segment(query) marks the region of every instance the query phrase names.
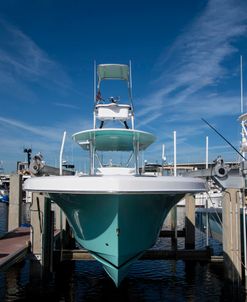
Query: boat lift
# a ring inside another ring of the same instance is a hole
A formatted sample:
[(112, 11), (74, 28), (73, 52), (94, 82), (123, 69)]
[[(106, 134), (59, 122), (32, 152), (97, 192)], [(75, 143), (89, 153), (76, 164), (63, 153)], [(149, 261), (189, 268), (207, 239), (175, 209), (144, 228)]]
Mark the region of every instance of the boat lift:
[[(244, 277), (244, 281), (245, 289), (247, 289), (247, 255), (246, 220), (246, 201), (247, 179), (247, 161), (246, 157), (247, 147), (247, 113), (240, 115), (239, 120), (242, 128), (241, 137), (240, 152), (215, 129), (208, 123), (204, 120), (214, 131), (218, 134), (240, 155), (241, 159), (239, 165), (234, 169), (225, 164), (223, 159), (219, 157), (214, 161), (214, 165), (209, 169), (188, 172), (188, 175), (200, 177), (210, 178), (223, 190), (227, 193), (222, 203), (223, 231), (223, 249), (229, 278), (234, 281), (238, 280), (238, 282)], [(240, 213), (242, 207), (242, 228), (241, 223)], [(243, 259), (241, 263), (242, 254), (241, 253), (241, 248), (243, 251)]]

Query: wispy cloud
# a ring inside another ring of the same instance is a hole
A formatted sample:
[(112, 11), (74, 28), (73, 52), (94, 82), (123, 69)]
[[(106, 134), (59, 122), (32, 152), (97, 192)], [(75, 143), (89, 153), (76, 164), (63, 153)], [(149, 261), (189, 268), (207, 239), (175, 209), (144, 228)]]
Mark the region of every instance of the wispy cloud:
[[(163, 64), (167, 64), (169, 59), (173, 66), (161, 76), (161, 81), (170, 78), (171, 85), (169, 90), (172, 92), (182, 89), (182, 93), (185, 97), (209, 85), (217, 83), (228, 72), (222, 65), (223, 61), (237, 50), (232, 44), (238, 38), (247, 34), (247, 29), (246, 25), (247, 19), (246, 13), (247, 6), (245, 1), (223, 0), (210, 0), (202, 13), (185, 31), (181, 36), (179, 36), (161, 62)], [(174, 60), (175, 56), (179, 56), (179, 60)]]
[[(72, 140), (71, 135), (81, 129), (81, 130), (90, 128), (91, 124), (91, 121), (86, 119), (74, 119), (72, 124), (70, 120), (65, 120), (61, 123), (56, 123), (55, 125), (45, 126), (39, 124), (33, 125), (27, 123), (13, 118), (7, 118), (0, 116), (0, 134), (2, 146), (0, 153), (0, 161), (2, 158), (5, 162), (6, 157), (12, 163), (6, 169), (13, 169), (15, 163), (23, 158), (23, 146), (32, 147), (34, 153), (37, 152), (41, 152), (44, 156), (47, 163), (54, 165), (54, 163), (58, 164), (59, 153), (63, 132), (67, 130), (67, 135), (65, 147), (65, 155), (68, 153), (71, 160), (71, 153), (75, 154), (72, 157), (77, 158), (77, 153), (81, 154), (79, 149)], [(75, 150), (72, 153), (71, 150)]]
[[(63, 123), (54, 125), (46, 126), (38, 125), (34, 126), (16, 119), (7, 118), (3, 117), (0, 116), (0, 120), (1, 130), (5, 127), (9, 127), (10, 129), (20, 131), (24, 130), (25, 133), (28, 133), (36, 135), (39, 137), (42, 137), (49, 140), (54, 140), (56, 141), (61, 139), (61, 134), (66, 130), (69, 134), (71, 133), (78, 132), (78, 129), (82, 129), (82, 130), (90, 128), (91, 124), (91, 121), (87, 119), (83, 120), (81, 119), (77, 120), (73, 119), (73, 123), (72, 124), (70, 120), (68, 121), (63, 121)], [(7, 134), (6, 131), (5, 134)]]
[(71, 109), (81, 109), (79, 107), (72, 104), (64, 103), (62, 103), (54, 102), (53, 105), (60, 107)]
[[(247, 35), (247, 5), (245, 1), (222, 0), (209, 0), (201, 14), (180, 34), (169, 49), (161, 58), (157, 64), (160, 70), (164, 70), (154, 82), (155, 92), (148, 95), (146, 99), (142, 101), (142, 107), (137, 114), (137, 118), (144, 118), (150, 115), (155, 115), (162, 110), (165, 112), (167, 108), (174, 112), (181, 117), (180, 106), (183, 104), (189, 105), (186, 114), (190, 113), (190, 118), (195, 117), (198, 111), (202, 111), (202, 107), (209, 114), (213, 116), (218, 116), (231, 113), (234, 106), (234, 112), (236, 112), (236, 100), (233, 102), (234, 97), (221, 97), (215, 102), (216, 98), (208, 97), (204, 90), (209, 94), (209, 89), (218, 85), (227, 77), (229, 72), (223, 63), (232, 55), (238, 51), (233, 44), (239, 38)], [(215, 107), (221, 107), (220, 111)]]
[(137, 126), (138, 128), (142, 126), (143, 125), (148, 124), (153, 121), (160, 117), (162, 114), (162, 112), (158, 113), (160, 112), (157, 113), (153, 115), (151, 115), (145, 119), (137, 123)]
[(25, 131), (39, 136), (44, 137), (48, 139), (57, 139), (58, 135), (56, 128), (52, 128), (52, 132), (50, 127), (34, 126), (28, 124), (18, 120), (2, 117), (0, 115), (0, 123), (4, 126), (10, 126), (15, 128), (16, 129), (20, 130), (20, 129)]
[(6, 21), (7, 20), (0, 19), (0, 35), (2, 38), (2, 42), (0, 46), (0, 81), (6, 85), (9, 92), (13, 94), (22, 91), (25, 95), (30, 96), (34, 99), (36, 98), (35, 93), (28, 83), (30, 84), (34, 84), (56, 90), (61, 94), (68, 90), (79, 94), (73, 86), (70, 78), (61, 65), (55, 61), (28, 36), (19, 29)]
[(192, 95), (186, 102), (181, 104), (178, 106), (171, 106), (166, 110), (167, 114), (166, 123), (174, 123), (185, 122), (187, 123), (201, 120), (201, 118), (207, 118), (214, 119), (220, 117), (229, 116), (233, 116), (239, 114), (240, 107), (239, 100), (239, 96), (219, 95), (215, 95), (211, 96), (204, 93), (200, 93), (200, 95)]

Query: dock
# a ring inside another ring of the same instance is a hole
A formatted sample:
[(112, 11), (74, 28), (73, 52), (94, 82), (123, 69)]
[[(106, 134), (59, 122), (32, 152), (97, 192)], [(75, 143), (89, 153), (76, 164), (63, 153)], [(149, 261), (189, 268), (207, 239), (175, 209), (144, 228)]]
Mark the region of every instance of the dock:
[[(62, 261), (90, 260), (94, 260), (89, 251), (81, 249), (77, 249), (71, 228), (64, 214), (58, 206), (43, 194), (37, 193), (32, 193), (32, 200), (30, 210), (30, 223), (33, 228), (19, 227), (22, 208), (22, 179), (21, 175), (14, 175), (10, 177), (10, 193), (8, 226), (9, 232), (0, 239), (0, 270), (6, 270), (12, 265), (23, 260), (29, 254), (36, 276), (45, 276), (50, 273), (54, 272)], [(161, 230), (159, 237), (166, 237), (171, 239), (171, 249), (167, 249), (157, 250), (153, 248), (144, 252), (139, 260), (171, 260), (195, 261), (207, 263), (222, 263), (226, 269), (226, 278), (237, 284), (243, 284), (247, 289), (247, 271), (242, 264), (246, 261), (243, 256), (246, 256), (246, 244), (242, 241), (241, 216), (241, 209), (246, 212), (247, 201), (246, 197), (247, 191), (241, 187), (243, 184), (243, 180), (239, 174), (228, 177), (217, 177), (217, 170), (227, 171), (221, 162), (214, 167), (214, 176), (211, 170), (194, 171), (201, 177), (210, 177), (225, 189), (222, 202), (223, 238), (223, 256), (214, 256), (209, 246), (208, 239), (204, 247), (200, 249), (196, 248), (195, 243), (195, 195), (185, 195), (185, 206), (184, 229), (178, 229), (177, 224), (177, 210), (176, 206), (171, 210), (169, 220), (169, 229)], [(184, 248), (178, 247), (177, 242), (179, 237), (184, 239)]]
[(27, 254), (29, 250), (30, 242), (30, 228), (28, 227), (19, 227), (10, 232), (9, 232), (3, 236), (0, 240), (0, 270), (5, 270), (15, 263), (16, 263), (24, 259)]

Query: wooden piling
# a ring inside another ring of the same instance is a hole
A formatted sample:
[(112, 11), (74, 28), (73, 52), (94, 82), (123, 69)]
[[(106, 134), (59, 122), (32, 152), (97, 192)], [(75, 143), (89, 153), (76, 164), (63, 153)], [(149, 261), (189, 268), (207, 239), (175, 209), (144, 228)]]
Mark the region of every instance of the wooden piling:
[(44, 195), (40, 193), (33, 193), (32, 195), (31, 218), (31, 250), (34, 256), (34, 260), (39, 260), (41, 265), (41, 275), (45, 278), (49, 272), (53, 271), (53, 267), (61, 261), (61, 257), (57, 257), (57, 254), (55, 259), (53, 259), (53, 252), (54, 248), (62, 250), (65, 248), (75, 248), (74, 242), (75, 242), (71, 235), (71, 229), (68, 223), (64, 214), (59, 207), (48, 198)]
[(194, 249), (195, 247), (195, 199), (193, 195), (187, 195), (185, 198), (185, 248), (188, 249)]
[[(61, 209), (56, 203), (52, 203), (52, 209), (54, 212), (54, 226), (55, 230), (61, 230), (61, 231), (63, 230), (65, 226), (65, 223), (64, 214), (60, 212), (62, 211)], [(61, 216), (62, 214), (62, 218)]]
[(51, 201), (50, 199), (45, 197), (44, 200), (44, 221), (42, 237), (42, 255), (41, 262), (43, 270), (44, 275), (52, 271), (52, 265), (53, 261), (52, 256), (53, 258), (53, 243), (54, 229), (54, 225), (53, 223), (54, 219), (53, 215), (51, 211)]
[(44, 199), (45, 197), (39, 193), (32, 193), (32, 204), (30, 208), (30, 213), (31, 233), (31, 250), (38, 260), (41, 260), (42, 250), (42, 237), (43, 229), (44, 221), (43, 223), (44, 209)]
[(171, 232), (172, 236), (171, 237), (172, 246), (175, 250), (177, 247), (177, 205), (176, 205), (171, 209), (170, 213), (171, 225)]
[(53, 261), (53, 249), (54, 227), (54, 213), (51, 209), (51, 200), (43, 195), (39, 193), (33, 193), (32, 199), (31, 214), (31, 231), (32, 229), (31, 238), (31, 249), (36, 259), (40, 261), (42, 268), (42, 275), (52, 271)]
[(223, 250), (224, 260), (226, 268), (227, 277), (233, 282), (239, 284), (242, 279), (241, 256), (241, 242), (240, 219), (240, 198), (238, 189), (228, 189), (225, 193), (224, 198), (222, 204), (222, 209), (223, 231)]
[(10, 176), (10, 185), (9, 200), (9, 204), (8, 225), (8, 231), (10, 231), (17, 228), (21, 225), (22, 213), (22, 175), (16, 174), (14, 174)]

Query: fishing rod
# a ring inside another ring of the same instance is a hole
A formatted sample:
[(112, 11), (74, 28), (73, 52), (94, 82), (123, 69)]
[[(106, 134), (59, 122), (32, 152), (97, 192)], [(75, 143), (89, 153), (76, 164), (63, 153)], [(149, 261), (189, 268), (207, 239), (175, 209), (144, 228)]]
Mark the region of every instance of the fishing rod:
[(219, 135), (222, 139), (234, 149), (244, 160), (247, 160), (232, 144), (220, 133), (210, 124), (205, 119), (201, 118), (202, 121), (204, 122)]

